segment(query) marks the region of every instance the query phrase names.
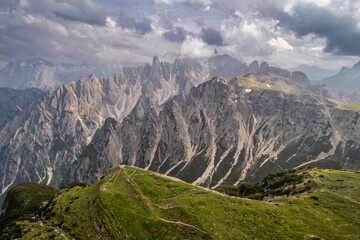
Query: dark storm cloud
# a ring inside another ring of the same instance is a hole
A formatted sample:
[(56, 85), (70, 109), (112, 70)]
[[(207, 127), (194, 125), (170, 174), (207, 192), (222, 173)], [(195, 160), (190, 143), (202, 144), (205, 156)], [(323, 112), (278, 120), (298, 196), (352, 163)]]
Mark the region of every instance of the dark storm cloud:
[[(51, 10), (54, 15), (65, 20), (82, 22), (85, 23), (92, 25), (96, 25), (103, 26), (105, 23), (106, 14), (102, 14), (91, 8), (86, 8), (81, 4), (80, 6), (72, 7), (66, 7), (58, 9), (55, 9)], [(75, 1), (75, 5), (78, 5), (79, 3)]]
[(59, 18), (59, 20), (74, 21), (86, 23), (92, 25), (97, 25), (101, 26), (105, 24), (107, 12), (104, 6), (101, 2), (94, 1), (80, 0), (75, 1), (67, 0), (60, 1), (50, 0), (24, 1), (24, 2), (8, 0), (8, 4), (14, 9), (23, 11), (29, 14), (38, 14), (50, 19)]
[(140, 20), (137, 20), (128, 16), (126, 12), (123, 10), (119, 10), (117, 16), (117, 23), (119, 27), (130, 29), (135, 29), (138, 33), (143, 34), (145, 34), (151, 31), (152, 30), (151, 25), (151, 20), (145, 17)]
[(202, 33), (201, 31), (200, 37), (201, 37), (203, 41), (210, 45), (222, 46), (224, 45), (224, 41), (222, 37), (220, 32), (217, 30), (211, 27), (207, 28), (202, 28)]
[(189, 33), (182, 27), (175, 27), (175, 28), (171, 30), (164, 33), (163, 36), (170, 41), (181, 43), (186, 39), (186, 35)]
[(280, 26), (295, 33), (299, 38), (309, 34), (313, 34), (318, 37), (325, 38), (326, 40), (326, 46), (324, 49), (325, 52), (330, 52), (337, 55), (360, 56), (360, 31), (357, 20), (350, 15), (341, 15), (336, 12), (329, 9), (311, 4), (295, 5), (293, 14), (289, 14), (285, 12), (278, 13), (277, 18)]
[(160, 9), (162, 10), (158, 10), (157, 16), (159, 17), (160, 21), (159, 23), (161, 27), (162, 27), (166, 30), (163, 34), (163, 37), (168, 40), (174, 42), (181, 43), (186, 39), (186, 35), (195, 35), (192, 33), (187, 31), (185, 28), (181, 27), (175, 27), (168, 17), (164, 9)]
[(285, 0), (278, 0), (270, 1), (256, 0), (252, 1), (242, 0), (235, 1), (231, 0), (217, 0), (211, 8), (220, 9), (234, 15), (236, 11), (240, 12), (247, 21), (251, 21), (251, 18), (275, 19), (279, 21), (278, 25), (289, 31), (294, 32), (298, 38), (312, 34), (316, 37), (326, 39), (326, 44), (324, 51), (335, 55), (354, 56), (360, 56), (360, 41), (360, 34), (359, 19), (356, 15), (358, 10), (354, 7), (359, 0), (350, 0), (345, 2), (335, 1), (330, 1), (328, 5), (321, 6), (311, 3), (299, 3), (299, 0), (292, 8), (291, 13), (283, 11), (289, 1)]

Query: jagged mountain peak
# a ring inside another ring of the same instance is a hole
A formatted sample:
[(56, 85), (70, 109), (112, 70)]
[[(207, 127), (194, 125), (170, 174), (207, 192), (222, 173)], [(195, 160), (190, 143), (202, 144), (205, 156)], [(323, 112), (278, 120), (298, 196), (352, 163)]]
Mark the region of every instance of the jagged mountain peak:
[(261, 69), (264, 68), (265, 69), (269, 67), (269, 64), (268, 63), (264, 61), (264, 62), (261, 63), (259, 68)]
[[(98, 145), (90, 145), (91, 156), (83, 155), (72, 168), (71, 179), (91, 183), (104, 174), (103, 167), (120, 164), (129, 164), (170, 175), (192, 183), (214, 188), (222, 183), (236, 184), (242, 181), (259, 179), (266, 171), (310, 164), (331, 164), (338, 167), (349, 164), (358, 169), (357, 157), (353, 154), (359, 149), (357, 131), (359, 112), (340, 110), (338, 103), (319, 97), (288, 94), (274, 87), (292, 79), (270, 74), (264, 75), (252, 74), (245, 77), (237, 77), (229, 82), (218, 77), (191, 89), (190, 94), (185, 98), (177, 98), (168, 101), (163, 109), (158, 113), (153, 112), (142, 118), (132, 118), (116, 125), (117, 131), (101, 140)], [(351, 155), (351, 161), (346, 163), (340, 160)], [(274, 84), (272, 89), (265, 84)], [(108, 147), (104, 147), (101, 142), (106, 142)], [(343, 149), (342, 153), (335, 149)], [(347, 144), (353, 145), (348, 149)], [(348, 126), (349, 121), (352, 125)]]
[(291, 73), (291, 78), (295, 81), (301, 82), (307, 85), (311, 85), (311, 84), (307, 76), (303, 72), (299, 71), (295, 71)]
[(160, 66), (160, 62), (161, 64), (160, 59), (157, 55), (153, 57), (153, 60), (152, 67), (156, 67)]

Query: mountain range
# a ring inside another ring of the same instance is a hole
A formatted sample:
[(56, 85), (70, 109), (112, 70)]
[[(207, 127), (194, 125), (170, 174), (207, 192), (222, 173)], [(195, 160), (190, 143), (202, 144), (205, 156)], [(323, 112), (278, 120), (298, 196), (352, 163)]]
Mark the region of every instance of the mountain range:
[(103, 176), (110, 167), (120, 164), (132, 165), (174, 176), (192, 183), (209, 187), (215, 187), (222, 183), (237, 184), (242, 181), (256, 180), (272, 170), (311, 164), (336, 168), (347, 168), (358, 169), (359, 130), (357, 105), (345, 104), (315, 95), (335, 94), (325, 86), (313, 87), (303, 73), (288, 71), (255, 61), (249, 65), (225, 55), (217, 55), (209, 59), (177, 59), (171, 64), (154, 57), (152, 65), (122, 68), (111, 77), (98, 79), (95, 75), (62, 85), (54, 90), (49, 90), (43, 98), (32, 103), (3, 128), (0, 133), (0, 172), (1, 198), (5, 198), (5, 193), (16, 184), (26, 181), (60, 186), (71, 181), (95, 182)]
[(49, 61), (38, 57), (38, 58), (19, 60), (15, 62), (11, 62), (1, 70), (0, 68), (0, 87), (12, 88), (14, 89), (21, 90), (29, 88), (37, 88), (46, 91), (51, 88), (55, 88), (61, 85), (80, 78), (89, 76), (91, 74), (95, 74), (99, 77), (109, 76), (120, 69), (121, 65), (117, 63), (91, 64), (84, 62), (81, 64), (70, 64), (66, 63), (56, 64), (56, 65)]
[(333, 76), (333, 75), (337, 74), (338, 70), (328, 69), (324, 69), (320, 67), (312, 65), (302, 64), (298, 66), (288, 69), (290, 71), (300, 71), (305, 73), (309, 79), (311, 83), (316, 84), (321, 84), (323, 79), (327, 77)]
[[(208, 187), (216, 187), (223, 183), (238, 185), (242, 181), (251, 181), (258, 180), (268, 172), (276, 169), (291, 168), (305, 165), (328, 166), (339, 169), (360, 169), (359, 140), (359, 111), (342, 110), (343, 105), (317, 96), (289, 94), (283, 91), (275, 90), (277, 85), (286, 88), (288, 79), (275, 74), (259, 75), (252, 74), (245, 77), (238, 77), (229, 82), (221, 78), (215, 78), (192, 89), (186, 98), (178, 98), (168, 101), (160, 113), (151, 110), (143, 117), (128, 115), (121, 123), (113, 119), (107, 119), (103, 127), (88, 146), (70, 168), (70, 181), (78, 181), (90, 184), (98, 180), (110, 166), (121, 164), (133, 165), (175, 177), (191, 183)], [(292, 80), (299, 81), (293, 73)]]
[(330, 77), (324, 78), (322, 82), (330, 87), (336, 91), (343, 91), (354, 96), (358, 95), (360, 92), (360, 60), (359, 62), (355, 64), (352, 68), (342, 67), (340, 71), (335, 75)]

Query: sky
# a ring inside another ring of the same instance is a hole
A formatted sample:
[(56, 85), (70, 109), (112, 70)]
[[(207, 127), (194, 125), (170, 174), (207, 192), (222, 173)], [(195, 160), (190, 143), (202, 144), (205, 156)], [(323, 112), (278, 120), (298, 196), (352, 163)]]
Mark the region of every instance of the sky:
[(172, 61), (177, 57), (205, 58), (213, 55), (216, 48), (219, 54), (228, 54), (248, 63), (254, 60), (264, 61), (283, 68), (292, 68), (304, 64), (329, 69), (339, 69), (343, 66), (351, 66), (360, 60), (360, 0), (354, 0), (225, 0), (16, 0), (0, 0), (0, 66), (4, 66), (9, 62), (28, 58), (41, 57), (56, 63), (103, 62), (114, 61), (122, 63), (128, 62), (137, 63), (151, 62), (156, 54), (163, 60)]

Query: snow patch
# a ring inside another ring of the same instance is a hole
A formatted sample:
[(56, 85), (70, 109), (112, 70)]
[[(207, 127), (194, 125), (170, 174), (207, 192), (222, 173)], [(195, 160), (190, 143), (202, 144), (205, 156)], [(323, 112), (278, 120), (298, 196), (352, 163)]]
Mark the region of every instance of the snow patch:
[(249, 93), (253, 90), (251, 89), (245, 89), (246, 94), (247, 93)]

